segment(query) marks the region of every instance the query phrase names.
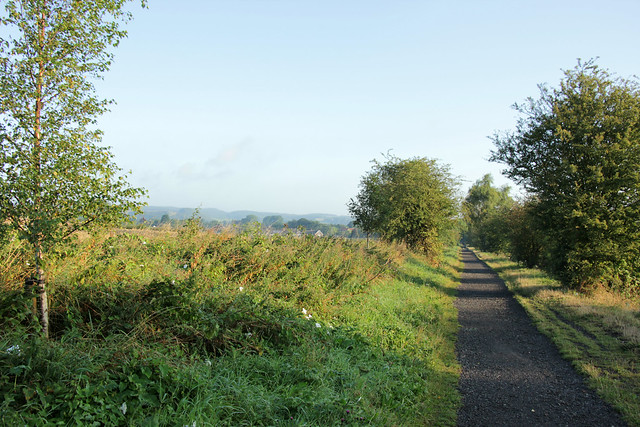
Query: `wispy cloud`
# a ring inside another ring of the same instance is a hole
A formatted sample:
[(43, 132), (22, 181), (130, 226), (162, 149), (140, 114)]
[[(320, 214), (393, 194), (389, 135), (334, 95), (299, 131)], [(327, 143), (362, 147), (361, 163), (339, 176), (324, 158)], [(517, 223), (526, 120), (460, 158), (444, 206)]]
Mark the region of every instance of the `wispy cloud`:
[(205, 166), (210, 167), (226, 167), (232, 164), (242, 162), (247, 156), (251, 154), (251, 148), (254, 143), (252, 138), (247, 137), (242, 140), (227, 146), (221, 148), (214, 157), (210, 158), (206, 161)]
[(257, 157), (252, 148), (254, 144), (252, 138), (247, 137), (237, 142), (222, 147), (212, 156), (206, 157), (202, 156), (201, 160), (193, 159), (177, 164), (174, 170), (174, 175), (181, 182), (188, 182), (207, 181), (223, 179), (233, 175), (240, 169), (247, 170), (247, 164), (253, 162)]

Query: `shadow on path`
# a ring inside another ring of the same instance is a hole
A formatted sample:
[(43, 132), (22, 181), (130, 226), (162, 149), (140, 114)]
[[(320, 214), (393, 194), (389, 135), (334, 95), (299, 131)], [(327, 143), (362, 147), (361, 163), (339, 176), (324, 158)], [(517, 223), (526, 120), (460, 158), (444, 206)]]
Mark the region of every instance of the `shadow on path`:
[(626, 425), (615, 411), (585, 385), (583, 379), (559, 353), (549, 339), (537, 331), (524, 310), (515, 300), (499, 277), (471, 251), (465, 248), (462, 254), (464, 266), (456, 303), (460, 328), (456, 350), (462, 370), (459, 386), (462, 397), (462, 406), (458, 414), (458, 426), (622, 426)]

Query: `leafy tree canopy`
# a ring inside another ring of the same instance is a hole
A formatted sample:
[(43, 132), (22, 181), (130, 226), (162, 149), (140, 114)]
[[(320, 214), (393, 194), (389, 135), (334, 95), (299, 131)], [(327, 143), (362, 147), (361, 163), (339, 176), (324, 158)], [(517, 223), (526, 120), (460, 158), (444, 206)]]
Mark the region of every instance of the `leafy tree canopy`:
[(258, 216), (254, 214), (251, 214), (246, 216), (238, 222), (238, 223), (242, 225), (246, 225), (255, 223), (259, 223), (260, 221)]
[(377, 232), (386, 240), (403, 241), (411, 247), (422, 251), (431, 256), (439, 255), (441, 234), (453, 227), (458, 205), (456, 194), (459, 182), (451, 174), (448, 166), (438, 165), (436, 161), (425, 158), (400, 159), (388, 154), (384, 163), (373, 160), (373, 168), (362, 178), (358, 195), (348, 203), (349, 212), (355, 219), (354, 223), (368, 233)]
[(566, 71), (558, 89), (541, 85), (539, 99), (529, 98), (526, 103), (513, 106), (522, 115), (514, 131), (495, 135), (492, 139), (496, 147), (490, 160), (506, 164), (506, 175), (524, 186), (536, 200), (536, 210), (543, 232), (547, 234), (549, 258), (556, 260), (555, 270), (563, 274), (568, 282), (577, 285), (588, 285), (597, 282), (620, 283), (637, 286), (638, 254), (640, 239), (640, 89), (637, 79), (628, 80), (617, 77), (599, 67), (592, 61), (579, 62), (575, 68)]
[(494, 211), (508, 208), (513, 204), (513, 200), (510, 195), (510, 187), (505, 185), (499, 188), (493, 187), (493, 178), (490, 174), (486, 174), (473, 184), (469, 190), (464, 200), (463, 206), (465, 213), (473, 220), (485, 218)]
[(466, 240), (473, 245), (487, 251), (507, 251), (509, 238), (506, 219), (509, 209), (515, 204), (509, 193), (511, 189), (507, 186), (497, 188), (493, 186), (493, 177), (487, 173), (470, 188), (462, 204), (463, 212), (467, 225)]
[(264, 227), (281, 228), (282, 228), (284, 224), (284, 220), (282, 216), (278, 215), (270, 215), (272, 216), (267, 216), (263, 218), (262, 224)]

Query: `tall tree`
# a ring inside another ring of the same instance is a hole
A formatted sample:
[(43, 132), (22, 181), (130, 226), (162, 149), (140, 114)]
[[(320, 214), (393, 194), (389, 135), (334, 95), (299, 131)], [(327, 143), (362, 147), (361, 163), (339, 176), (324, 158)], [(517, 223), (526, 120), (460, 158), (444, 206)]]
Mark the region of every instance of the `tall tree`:
[(394, 156), (388, 155), (384, 163), (373, 160), (373, 169), (364, 176), (361, 181), (359, 194), (349, 202), (348, 208), (355, 221), (365, 232), (377, 232), (386, 240), (402, 241), (412, 248), (417, 249), (434, 258), (440, 254), (442, 234), (454, 227), (454, 218), (457, 212), (458, 203), (456, 195), (458, 184), (457, 180), (450, 174), (448, 166), (438, 165), (436, 161), (425, 158), (400, 159)]
[(45, 254), (53, 247), (77, 230), (121, 220), (131, 210), (139, 206), (137, 199), (144, 194), (143, 190), (130, 187), (121, 171), (112, 161), (112, 155), (107, 148), (100, 146), (102, 132), (96, 128), (97, 118), (107, 110), (110, 101), (100, 99), (96, 96), (93, 82), (107, 72), (113, 57), (111, 50), (127, 34), (119, 26), (132, 16), (123, 10), (126, 0), (7, 0), (0, 21), (7, 35), (0, 41), (0, 223), (7, 223), (33, 248), (34, 268), (31, 283), (35, 285), (39, 316), (44, 333), (48, 336), (48, 309), (45, 273)]
[(511, 259), (518, 262), (524, 263), (527, 267), (532, 268), (535, 266), (545, 267), (544, 260), (541, 259), (543, 247), (545, 242), (545, 235), (541, 232), (536, 215), (537, 201), (531, 198), (519, 201), (512, 206), (505, 219), (508, 225), (509, 231), (509, 250)]
[(515, 201), (509, 196), (510, 189), (507, 185), (497, 189), (493, 184), (493, 179), (490, 174), (486, 174), (479, 180), (475, 182), (469, 190), (462, 204), (464, 217), (467, 223), (466, 239), (473, 245), (487, 251), (504, 251), (508, 250), (509, 234), (507, 220), (509, 210)]
[(388, 215), (387, 211), (389, 207), (388, 202), (389, 196), (385, 194), (387, 187), (384, 182), (388, 179), (383, 172), (381, 165), (375, 160), (373, 160), (374, 167), (372, 171), (364, 175), (360, 183), (360, 190), (355, 199), (351, 199), (347, 206), (352, 217), (355, 218), (354, 225), (358, 227), (366, 234), (367, 244), (367, 249), (369, 246), (369, 240), (372, 233), (380, 232), (383, 228), (385, 219)]
[(637, 80), (627, 80), (614, 76), (591, 61), (580, 62), (574, 69), (566, 71), (558, 89), (540, 85), (540, 99), (529, 98), (527, 104), (514, 106), (521, 116), (515, 132), (494, 135), (493, 140), (496, 146), (491, 159), (506, 165), (505, 174), (523, 185), (536, 200), (535, 209), (543, 232), (547, 234), (548, 258), (557, 264), (552, 269), (564, 275), (567, 282), (579, 286), (600, 282), (638, 286), (638, 252), (640, 248), (640, 87)]

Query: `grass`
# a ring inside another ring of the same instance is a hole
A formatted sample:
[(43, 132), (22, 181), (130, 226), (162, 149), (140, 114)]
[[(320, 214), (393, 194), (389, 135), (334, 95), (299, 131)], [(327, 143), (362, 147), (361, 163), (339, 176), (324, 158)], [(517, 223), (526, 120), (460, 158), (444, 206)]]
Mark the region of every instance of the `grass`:
[(601, 397), (618, 409), (630, 425), (640, 426), (640, 300), (629, 298), (601, 289), (596, 289), (587, 294), (567, 289), (541, 271), (523, 268), (502, 255), (476, 252), (480, 258), (498, 273), (541, 331), (550, 337), (565, 358), (571, 361), (575, 368), (586, 376), (589, 385), (597, 391)]
[(96, 236), (79, 236), (48, 260), (52, 339), (41, 339), (29, 308), (31, 302), (21, 291), (29, 256), (16, 240), (0, 248), (5, 263), (0, 273), (0, 425), (283, 425), (454, 425), (459, 398), (456, 387), (459, 375), (454, 349), (457, 321), (453, 302), (459, 269), (456, 249), (448, 251), (439, 267), (428, 266), (425, 260), (401, 247), (379, 244), (368, 250), (362, 241), (268, 236), (258, 232), (190, 233), (115, 230)]
[[(403, 265), (396, 278), (380, 282), (351, 304), (353, 309), (345, 311), (346, 324), (359, 324), (358, 329), (386, 354), (393, 355), (400, 365), (408, 363), (412, 368), (414, 380), (410, 380), (394, 366), (390, 366), (390, 380), (405, 391), (401, 395), (384, 392), (393, 408), (394, 416), (382, 425), (446, 425), (454, 423), (459, 403), (459, 395), (455, 391), (460, 369), (455, 357), (455, 338), (458, 326), (457, 313), (453, 306), (457, 282), (453, 280), (456, 251), (448, 253), (448, 264), (433, 269), (415, 257), (410, 257)], [(366, 316), (361, 316), (360, 306), (370, 307), (371, 312)], [(380, 390), (371, 390), (379, 396)]]

